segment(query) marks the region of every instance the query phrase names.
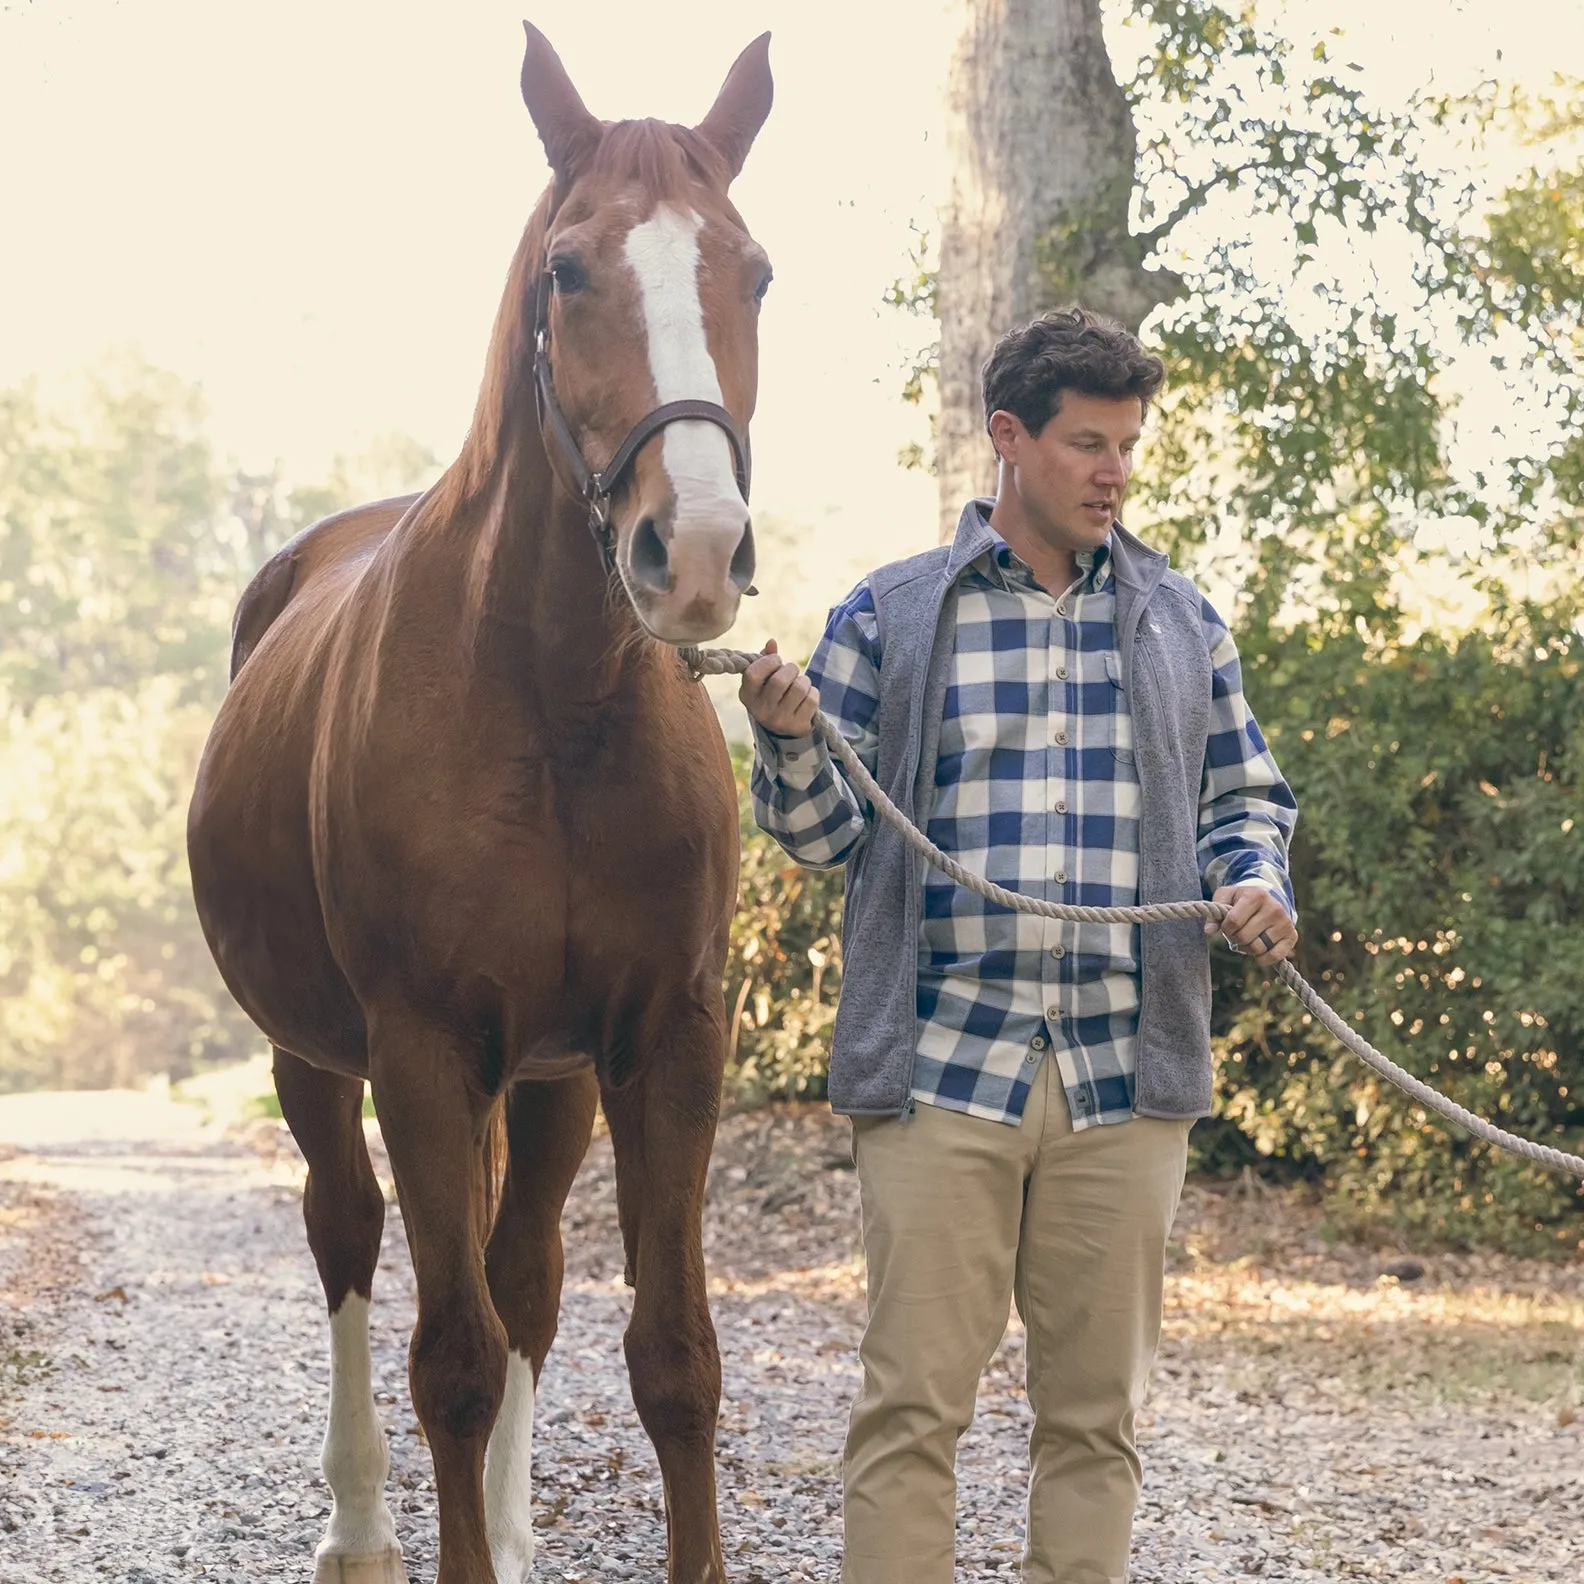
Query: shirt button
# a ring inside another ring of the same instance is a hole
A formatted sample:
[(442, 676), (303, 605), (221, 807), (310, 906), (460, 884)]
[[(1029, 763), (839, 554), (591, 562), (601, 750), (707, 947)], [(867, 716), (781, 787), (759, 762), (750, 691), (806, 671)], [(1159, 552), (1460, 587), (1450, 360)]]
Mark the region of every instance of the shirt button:
[(1059, 666), (1055, 673), (1058, 680), (1067, 680), (1070, 672), (1066, 666)]
[(1058, 945), (1050, 949), (1050, 954), (1053, 959), (1061, 960), (1065, 955), (1065, 947)]
[(1065, 884), (1068, 879), (1067, 871), (1062, 870), (1057, 870), (1053, 878), (1057, 884)]
[(1068, 733), (1064, 730), (1058, 730), (1054, 735), (1053, 742), (1058, 746), (1066, 746), (1068, 742)]
[(1032, 1050), (1039, 1051), (1045, 1049), (1046, 1041), (1043, 1035), (1036, 1035), (1030, 1042)]
[(1074, 1098), (1074, 1104), (1080, 1109), (1087, 1109), (1089, 1104), (1089, 1098), (1087, 1092), (1080, 1090)]
[(1058, 603), (1056, 607), (1057, 613), (1064, 617), (1068, 615), (1069, 609), (1068, 604), (1064, 601)]
[(1065, 800), (1057, 800), (1054, 806), (1056, 812), (1060, 814), (1066, 814), (1068, 806)]

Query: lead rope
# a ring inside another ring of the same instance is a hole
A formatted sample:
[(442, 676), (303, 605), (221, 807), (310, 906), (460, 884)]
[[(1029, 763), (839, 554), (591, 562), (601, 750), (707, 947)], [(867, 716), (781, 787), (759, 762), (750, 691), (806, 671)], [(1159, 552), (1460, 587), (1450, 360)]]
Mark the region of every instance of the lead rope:
[[(1229, 909), (1223, 904), (1205, 900), (1122, 907), (1090, 907), (1048, 902), (1007, 890), (972, 873), (935, 846), (891, 801), (829, 718), (821, 712), (815, 716), (816, 732), (840, 761), (851, 782), (885, 820), (901, 833), (908, 845), (939, 870), (978, 895), (1015, 911), (1069, 923), (1129, 924), (1202, 918), (1220, 924)], [(1584, 1158), (1527, 1140), (1502, 1129), (1446, 1097), (1397, 1065), (1351, 1028), (1285, 959), (1274, 970), (1310, 1013), (1348, 1050), (1428, 1109), (1460, 1125), (1476, 1137), (1552, 1169), (1584, 1177)], [(761, 656), (733, 650), (683, 648), (678, 652), (696, 680), (706, 675), (740, 674)]]

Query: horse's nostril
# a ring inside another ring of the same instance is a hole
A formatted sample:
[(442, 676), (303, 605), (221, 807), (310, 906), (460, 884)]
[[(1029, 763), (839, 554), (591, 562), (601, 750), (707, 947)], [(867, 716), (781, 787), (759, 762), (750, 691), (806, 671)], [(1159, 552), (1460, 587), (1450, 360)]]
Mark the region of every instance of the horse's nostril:
[(652, 518), (644, 517), (633, 531), (629, 556), (630, 571), (636, 583), (655, 592), (667, 592), (672, 584), (668, 551)]
[(755, 592), (751, 588), (756, 562), (753, 534), (751, 522), (745, 524), (742, 536), (730, 564), (730, 578), (740, 591)]

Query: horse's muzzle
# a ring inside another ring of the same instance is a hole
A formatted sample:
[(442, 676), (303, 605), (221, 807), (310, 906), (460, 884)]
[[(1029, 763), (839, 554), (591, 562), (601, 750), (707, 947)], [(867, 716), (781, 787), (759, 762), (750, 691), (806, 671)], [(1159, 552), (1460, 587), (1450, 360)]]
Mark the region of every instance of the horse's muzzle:
[(741, 597), (751, 585), (755, 569), (754, 539), (746, 508), (724, 502), (720, 511), (702, 519), (696, 511), (679, 525), (669, 511), (644, 515), (620, 547), (618, 561), (636, 610), (648, 631), (663, 642), (694, 645), (725, 633), (735, 619)]

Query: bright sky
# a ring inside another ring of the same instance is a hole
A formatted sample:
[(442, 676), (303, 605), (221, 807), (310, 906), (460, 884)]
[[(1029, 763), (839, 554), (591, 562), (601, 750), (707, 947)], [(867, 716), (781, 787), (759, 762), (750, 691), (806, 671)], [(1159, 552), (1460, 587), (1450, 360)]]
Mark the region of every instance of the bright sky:
[[(769, 27), (778, 101), (734, 194), (777, 269), (762, 323), (761, 405), (755, 425), (755, 506), (799, 530), (810, 601), (822, 611), (868, 565), (931, 542), (935, 522), (934, 481), (896, 466), (897, 449), (924, 425), (896, 396), (920, 327), (880, 303), (885, 286), (906, 270), (911, 221), (930, 226), (942, 184), (939, 91), (962, 12), (958, 0), (602, 0), (553, 8), (517, 0), (285, 0), (263, 8), (222, 0), (0, 0), (0, 384), (87, 367), (119, 347), (204, 384), (221, 448), (254, 467), (281, 459), (292, 476), (309, 479), (383, 430), (408, 431), (448, 460), (467, 424), (507, 262), (547, 171), (517, 87), (524, 11), (548, 33), (596, 115), (701, 119), (738, 49)], [(1553, 69), (1584, 71), (1584, 8), (1574, 0), (1292, 0), (1296, 16), (1342, 26), (1380, 91), (1399, 93), (1433, 70), (1455, 83), (1482, 69), (1542, 82)]]

